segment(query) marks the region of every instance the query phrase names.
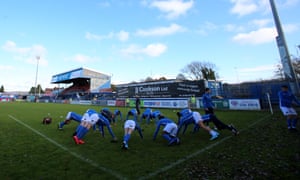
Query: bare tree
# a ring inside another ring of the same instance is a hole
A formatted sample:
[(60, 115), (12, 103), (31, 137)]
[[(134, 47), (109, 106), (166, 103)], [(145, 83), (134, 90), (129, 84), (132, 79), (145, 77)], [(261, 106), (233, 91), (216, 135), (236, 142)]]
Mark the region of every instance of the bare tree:
[(156, 80), (158, 81), (164, 81), (168, 79), (164, 77), (163, 77), (161, 77)]
[(189, 64), (182, 69), (182, 73), (188, 75), (185, 77), (187, 77), (193, 80), (198, 80), (202, 79), (211, 80), (216, 80), (217, 76), (216, 71), (216, 65), (210, 62), (204, 62), (194, 61)]
[(179, 73), (176, 77), (176, 79), (181, 80), (187, 80), (187, 78), (183, 75), (185, 74)]
[[(298, 58), (294, 57), (292, 60), (292, 64), (296, 75), (298, 79), (299, 77), (300, 79), (300, 58)], [(281, 63), (280, 62), (277, 66), (276, 64), (276, 68), (274, 72), (274, 76), (277, 78), (282, 79), (286, 78), (284, 77), (284, 73), (283, 68)]]
[(148, 77), (143, 81), (146, 82), (154, 81), (154, 79), (150, 77)]

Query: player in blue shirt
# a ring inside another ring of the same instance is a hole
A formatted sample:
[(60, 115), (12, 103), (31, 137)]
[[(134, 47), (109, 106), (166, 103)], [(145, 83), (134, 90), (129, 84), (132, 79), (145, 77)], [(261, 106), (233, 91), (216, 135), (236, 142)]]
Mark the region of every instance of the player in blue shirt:
[(156, 123), (156, 129), (153, 136), (153, 140), (155, 140), (159, 131), (161, 126), (163, 127), (162, 137), (168, 141), (168, 146), (176, 144), (179, 144), (180, 142), (179, 137), (178, 139), (177, 134), (178, 128), (176, 123), (170, 119), (166, 118), (165, 117), (161, 115), (159, 120)]
[(283, 114), (287, 119), (287, 125), (289, 130), (298, 130), (296, 129), (297, 121), (297, 113), (293, 107), (292, 108), (292, 103), (294, 102), (298, 105), (300, 105), (300, 103), (298, 99), (289, 91), (288, 86), (284, 85), (282, 86), (281, 87), (281, 91), (278, 92), (280, 108)]
[(192, 114), (193, 116), (191, 109), (184, 109), (179, 112), (177, 112), (178, 120), (177, 124), (178, 124), (179, 127), (178, 132), (178, 134), (181, 129), (183, 126), (183, 130), (182, 134), (184, 134), (189, 124), (194, 124), (194, 127), (193, 132), (194, 132), (198, 131), (200, 127), (199, 126), (198, 124), (195, 124), (194, 120)]
[(141, 128), (138, 123), (133, 120), (126, 120), (124, 124), (124, 135), (123, 139), (122, 148), (123, 149), (127, 150), (129, 148), (128, 145), (129, 140), (133, 131), (136, 130), (137, 130), (141, 138), (143, 139), (142, 129)]
[(77, 128), (75, 133), (73, 135), (73, 139), (76, 145), (77, 144), (83, 144), (85, 143), (82, 139), (87, 133), (92, 126), (96, 124), (99, 119), (99, 113), (92, 109), (88, 109), (84, 114), (82, 117), (80, 124)]
[(121, 122), (123, 119), (121, 111), (117, 109), (116, 108), (114, 112), (113, 123), (116, 123), (117, 119), (117, 117), (119, 117)]
[(133, 109), (129, 110), (127, 114), (126, 119), (129, 119), (130, 116), (133, 116), (133, 120), (137, 122), (138, 118), (138, 114), (136, 109)]
[(150, 119), (152, 119), (151, 115), (152, 113), (152, 109), (150, 108), (146, 108), (144, 112), (142, 114), (140, 118), (140, 123), (142, 123), (142, 120), (145, 119), (147, 124), (151, 123), (150, 122)]
[(63, 129), (64, 125), (66, 125), (70, 123), (71, 121), (72, 120), (73, 120), (79, 123), (81, 122), (82, 116), (74, 112), (68, 112), (68, 113), (64, 121), (58, 123), (58, 129), (61, 130)]
[(106, 126), (109, 132), (113, 139), (112, 138), (111, 142), (116, 142), (117, 140), (117, 139), (112, 130), (110, 126), (110, 122), (109, 121), (102, 113), (98, 113), (99, 119), (95, 125), (98, 126), (99, 130), (102, 135), (103, 138), (104, 136), (104, 126)]
[(205, 92), (202, 97), (202, 101), (205, 113), (206, 114), (214, 114), (214, 107), (215, 105), (212, 100), (211, 92), (210, 88), (205, 88)]
[(161, 119), (162, 113), (158, 110), (155, 111), (151, 113), (151, 118), (154, 119), (156, 120), (154, 121), (158, 121), (159, 119), (160, 117)]
[(111, 123), (115, 122), (114, 121), (114, 114), (108, 109), (110, 108), (103, 108), (100, 110), (100, 114), (101, 114)]
[[(216, 126), (218, 130), (227, 129), (231, 131), (234, 135), (237, 135), (239, 133), (236, 128), (232, 125), (227, 125), (221, 121), (213, 114), (208, 114), (201, 116), (199, 112), (188, 110), (184, 110), (184, 113), (176, 113), (180, 116), (178, 134), (180, 130), (184, 125), (184, 132), (187, 126), (187, 125), (192, 124), (198, 125), (200, 127), (208, 131), (211, 136), (210, 140), (214, 140), (214, 139), (218, 138), (219, 134), (218, 132), (213, 130), (208, 126), (207, 126), (203, 123), (206, 121), (213, 122), (215, 126)], [(194, 130), (195, 132), (195, 128), (198, 128), (195, 125)]]

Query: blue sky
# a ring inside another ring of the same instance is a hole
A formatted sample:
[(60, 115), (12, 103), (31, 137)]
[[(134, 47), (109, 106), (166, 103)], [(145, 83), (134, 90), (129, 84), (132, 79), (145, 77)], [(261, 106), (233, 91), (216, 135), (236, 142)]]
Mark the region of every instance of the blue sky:
[[(0, 85), (4, 85), (5, 91), (27, 91), (35, 84), (37, 61), (39, 56), (39, 69), (37, 83), (42, 85), (42, 88), (55, 87), (50, 82), (53, 75), (81, 67), (88, 68), (112, 75), (112, 83), (117, 84), (143, 80), (148, 77), (156, 78), (160, 77), (175, 78), (180, 73), (182, 68), (193, 61), (210, 62), (216, 65), (220, 80), (226, 83), (232, 83), (268, 79), (274, 75), (274, 70), (280, 59), (275, 40), (276, 33), (272, 14), (270, 9), (269, 0), (106, 0), (1, 0), (0, 5)], [(300, 44), (300, 0), (275, 0), (291, 56), (299, 56), (296, 46)]]

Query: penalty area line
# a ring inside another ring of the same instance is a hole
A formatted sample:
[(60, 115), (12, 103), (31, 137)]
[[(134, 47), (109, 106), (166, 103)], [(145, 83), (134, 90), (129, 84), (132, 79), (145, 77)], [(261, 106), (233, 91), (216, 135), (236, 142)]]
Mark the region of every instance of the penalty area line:
[[(234, 136), (228, 136), (208, 146), (197, 151), (174, 162), (153, 172), (148, 174), (149, 175), (143, 176), (142, 178), (138, 178), (141, 180), (146, 179), (152, 178), (151, 177), (155, 176), (160, 173), (164, 172), (186, 161), (210, 149), (211, 149), (216, 146), (224, 142), (233, 137)], [(265, 119), (271, 116), (272, 115), (267, 115), (263, 117), (262, 117), (256, 121), (251, 124), (247, 126), (247, 128), (241, 130), (240, 132), (246, 131), (248, 129), (254, 126)]]
[(62, 145), (45, 135), (28, 125), (15, 117), (11, 115), (8, 115), (9, 117), (18, 123), (29, 129), (38, 135), (42, 137), (51, 143), (63, 150), (69, 153), (80, 160), (87, 163), (88, 164), (101, 170), (119, 179), (125, 179), (123, 176), (116, 172), (112, 170), (105, 167), (101, 166), (97, 163), (93, 161), (90, 159), (86, 158), (81, 155), (74, 152), (70, 150), (66, 147)]

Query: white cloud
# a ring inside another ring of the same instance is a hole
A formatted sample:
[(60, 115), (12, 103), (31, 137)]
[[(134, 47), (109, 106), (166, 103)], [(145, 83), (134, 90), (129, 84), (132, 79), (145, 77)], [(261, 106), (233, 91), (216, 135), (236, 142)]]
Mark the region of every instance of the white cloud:
[(97, 4), (99, 7), (106, 8), (111, 6), (110, 2), (106, 1), (102, 1)]
[(14, 69), (14, 67), (13, 66), (5, 65), (0, 65), (0, 70), (3, 71), (9, 71)]
[(88, 32), (86, 32), (85, 37), (86, 39), (91, 40), (100, 40), (111, 39), (115, 38), (121, 41), (127, 41), (129, 38), (129, 33), (125, 31), (121, 30), (121, 31), (117, 33), (111, 32), (106, 35), (99, 35)]
[(16, 43), (12, 41), (7, 41), (2, 47), (4, 50), (9, 52), (21, 54), (25, 54), (29, 52), (30, 50), (30, 48), (23, 48), (17, 47)]
[(86, 39), (91, 40), (100, 40), (103, 38), (99, 35), (93, 34), (89, 32), (86, 32), (85, 37)]
[[(233, 37), (233, 41), (243, 44), (259, 44), (268, 43), (274, 41), (275, 41), (275, 37), (277, 36), (277, 32), (275, 27), (265, 27), (245, 33), (240, 33), (236, 35)], [(283, 25), (283, 29), (284, 33), (290, 33), (295, 32), (299, 30), (299, 26), (295, 24), (286, 24), (288, 25)]]
[(250, 73), (261, 72), (274, 70), (276, 69), (276, 65), (274, 64), (270, 65), (263, 65), (255, 67), (249, 68), (241, 68), (236, 70), (240, 73), (248, 73), (246, 74)]
[(299, 30), (299, 25), (295, 24), (286, 24), (288, 25), (283, 25), (283, 31), (286, 33), (290, 33), (295, 32)]
[(269, 10), (270, 9), (268, 0), (231, 0), (231, 2), (233, 5), (233, 6), (230, 11), (232, 14), (236, 14), (240, 16), (243, 16), (247, 15), (260, 11), (265, 12)]
[(67, 59), (73, 61), (80, 63), (89, 63), (99, 61), (99, 58), (97, 57), (92, 57), (85, 55), (81, 54), (77, 54), (72, 57)]
[(45, 59), (47, 52), (46, 48), (44, 46), (40, 45), (33, 45), (29, 47), (18, 47), (16, 43), (12, 41), (8, 40), (2, 47), (2, 49), (13, 54), (15, 59), (31, 64), (37, 64), (37, 60), (39, 60), (39, 64), (43, 66), (47, 66), (48, 65), (48, 61)]
[(257, 11), (258, 8), (256, 4), (251, 0), (230, 0), (232, 1), (230, 2), (234, 4), (232, 10), (231, 8), (231, 13), (241, 15), (239, 16), (243, 16), (249, 14), (250, 14)]
[(294, 6), (300, 2), (300, 0), (286, 0), (283, 5), (283, 6), (287, 7), (292, 6)]
[(163, 44), (159, 44), (160, 43), (156, 44), (151, 44), (147, 46), (147, 47), (143, 49), (143, 52), (149, 56), (151, 56), (155, 57), (159, 56), (167, 50), (167, 46)]
[(272, 19), (255, 19), (251, 21), (250, 24), (256, 27), (264, 27), (271, 23), (272, 23)]
[(196, 31), (202, 35), (206, 35), (210, 32), (214, 30), (218, 29), (218, 26), (215, 24), (211, 22), (205, 22), (204, 24), (200, 26), (200, 28)]
[(159, 43), (155, 43), (157, 44), (150, 44), (145, 47), (141, 47), (137, 45), (130, 45), (130, 46), (126, 48), (121, 50), (121, 52), (123, 55), (131, 57), (132, 56), (136, 56), (145, 55), (149, 56), (154, 57), (160, 56), (162, 54), (167, 50), (167, 46), (163, 44)]
[(120, 31), (120, 32), (116, 34), (116, 35), (120, 41), (127, 41), (129, 38), (129, 33), (125, 31)]
[(232, 24), (226, 24), (224, 27), (226, 31), (231, 32), (240, 32), (245, 31), (246, 28), (244, 26)]
[(274, 41), (274, 40), (277, 35), (276, 29), (274, 28), (263, 28), (247, 33), (240, 33), (233, 37), (233, 41), (243, 44), (259, 44), (266, 43)]
[(183, 0), (155, 0), (150, 3), (150, 7), (158, 8), (158, 9), (164, 13), (166, 18), (169, 19), (173, 19), (185, 14), (186, 14), (187, 11), (192, 8), (194, 4), (194, 0), (185, 1)]
[(171, 24), (170, 26), (166, 27), (159, 27), (151, 29), (143, 30), (138, 30), (136, 33), (136, 35), (141, 36), (162, 36), (171, 35), (180, 32), (184, 32), (185, 30), (186, 29), (177, 24)]

